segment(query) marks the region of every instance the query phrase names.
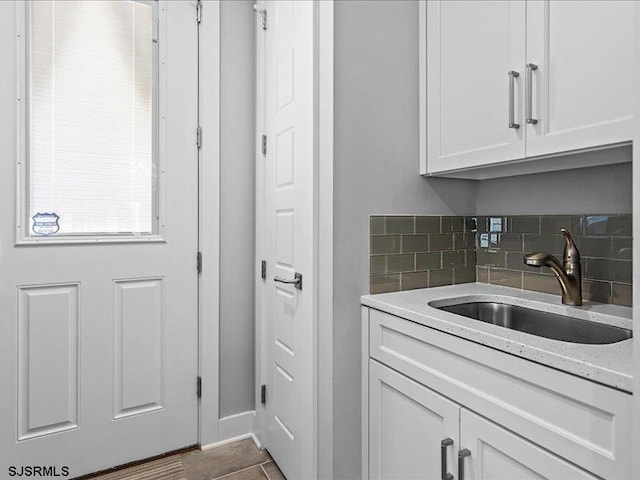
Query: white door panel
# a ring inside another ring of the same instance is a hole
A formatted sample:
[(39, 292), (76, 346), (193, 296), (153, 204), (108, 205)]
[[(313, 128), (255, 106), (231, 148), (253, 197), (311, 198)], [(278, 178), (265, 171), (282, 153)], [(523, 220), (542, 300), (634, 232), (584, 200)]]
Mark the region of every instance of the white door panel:
[[(265, 353), (266, 415), (264, 444), (288, 478), (312, 478), (315, 474), (314, 445), (314, 389), (313, 302), (314, 290), (313, 257), (314, 248), (313, 207), (314, 150), (313, 145), (313, 3), (309, 1), (272, 1), (258, 4), (267, 11), (267, 30), (258, 26), (264, 48), (264, 82), (265, 128), (268, 141), (267, 154), (263, 157), (264, 185), (264, 248), (268, 274), (264, 288), (265, 306), (261, 316), (266, 337)], [(274, 277), (292, 281), (297, 273), (302, 275), (302, 289), (292, 284), (276, 282)]]
[(0, 61), (5, 67), (0, 74), (0, 94), (4, 107), (0, 112), (0, 143), (3, 153), (0, 172), (0, 382), (7, 387), (0, 400), (0, 478), (7, 476), (7, 467), (27, 465), (67, 466), (72, 477), (130, 462), (197, 443), (197, 275), (194, 262), (197, 249), (197, 151), (194, 132), (197, 121), (197, 29), (192, 2), (160, 2), (160, 79), (159, 100), (162, 112), (159, 154), (163, 157), (159, 197), (164, 225), (159, 228), (165, 241), (138, 239), (128, 242), (92, 243), (86, 238), (68, 242), (44, 239), (39, 244), (16, 245), (17, 168), (21, 159), (17, 141), (19, 132), (16, 74), (20, 41), (16, 23), (21, 2), (0, 2)]
[(632, 109), (630, 100), (633, 96), (633, 64), (634, 1), (562, 1), (561, 0), (527, 2), (527, 61), (539, 67), (532, 74), (533, 102), (532, 116), (537, 120), (537, 124), (527, 124), (527, 157), (627, 141), (631, 140)]

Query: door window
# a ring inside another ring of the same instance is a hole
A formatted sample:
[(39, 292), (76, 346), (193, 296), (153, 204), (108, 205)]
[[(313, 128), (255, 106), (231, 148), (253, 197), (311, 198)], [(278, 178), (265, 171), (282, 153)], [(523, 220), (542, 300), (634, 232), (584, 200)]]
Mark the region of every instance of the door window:
[(156, 1), (39, 1), (29, 2), (26, 12), (24, 134), (24, 163), (22, 174), (22, 238), (72, 236), (114, 236), (153, 235), (159, 233), (158, 90), (158, 7)]

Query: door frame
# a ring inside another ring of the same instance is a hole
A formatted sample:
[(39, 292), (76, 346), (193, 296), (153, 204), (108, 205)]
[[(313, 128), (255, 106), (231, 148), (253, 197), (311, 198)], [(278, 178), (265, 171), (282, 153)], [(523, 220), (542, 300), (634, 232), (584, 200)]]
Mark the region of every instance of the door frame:
[[(198, 283), (199, 361), (198, 370), (202, 385), (198, 411), (198, 441), (201, 446), (208, 446), (220, 442), (219, 415), (219, 325), (220, 245), (220, 0), (209, 0), (200, 4), (201, 18), (198, 28), (199, 86), (199, 124), (202, 129), (203, 138), (198, 157), (199, 165), (199, 215), (198, 242), (203, 264)], [(194, 128), (194, 140), (197, 135)]]
[[(636, 77), (633, 103), (634, 107), (634, 124), (632, 182), (633, 245), (633, 307), (633, 330), (640, 330), (640, 253), (640, 220), (639, 216), (640, 198), (640, 87), (638, 81), (640, 77), (640, 5), (635, 3), (635, 31), (634, 54), (635, 61), (634, 70)], [(635, 335), (633, 339), (633, 347), (634, 351), (632, 368), (633, 376), (633, 388), (634, 392), (632, 406), (632, 443), (636, 450), (640, 444), (640, 391), (640, 339), (640, 335)], [(637, 455), (633, 459), (632, 472), (636, 479), (640, 474), (640, 459)]]
[[(313, 258), (315, 290), (314, 294), (313, 321), (315, 326), (313, 337), (315, 355), (313, 377), (315, 404), (314, 412), (315, 452), (314, 470), (316, 478), (333, 478), (333, 360), (333, 182), (333, 125), (334, 93), (333, 81), (334, 41), (334, 0), (313, 0), (314, 6), (314, 157), (313, 161), (314, 189), (314, 203), (313, 210), (315, 237)], [(256, 39), (256, 144), (256, 240), (255, 251), (256, 265), (255, 288), (255, 407), (256, 417), (253, 430), (254, 438), (259, 445), (263, 443), (266, 420), (265, 409), (261, 402), (261, 385), (266, 383), (265, 357), (267, 340), (263, 326), (264, 283), (261, 277), (261, 260), (264, 256), (264, 179), (265, 175), (261, 136), (265, 129), (264, 108), (259, 108), (258, 100), (264, 97), (264, 64), (265, 58), (263, 35), (257, 34)], [(256, 15), (256, 29), (260, 33), (262, 27), (260, 15)], [(258, 9), (263, 3), (258, 1)]]

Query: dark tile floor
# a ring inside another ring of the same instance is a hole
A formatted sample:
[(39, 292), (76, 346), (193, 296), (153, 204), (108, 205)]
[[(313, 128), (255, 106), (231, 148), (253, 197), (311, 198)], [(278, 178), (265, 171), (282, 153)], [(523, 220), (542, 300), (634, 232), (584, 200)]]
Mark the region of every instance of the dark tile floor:
[(162, 480), (285, 480), (286, 479), (267, 451), (258, 449), (251, 439), (246, 439), (204, 451), (194, 450), (164, 458), (106, 474), (90, 477), (94, 480), (110, 480), (145, 479), (152, 478)]
[(224, 478), (226, 480), (286, 480), (266, 450), (259, 450), (250, 438), (204, 451), (195, 450), (180, 455), (187, 480), (208, 480)]

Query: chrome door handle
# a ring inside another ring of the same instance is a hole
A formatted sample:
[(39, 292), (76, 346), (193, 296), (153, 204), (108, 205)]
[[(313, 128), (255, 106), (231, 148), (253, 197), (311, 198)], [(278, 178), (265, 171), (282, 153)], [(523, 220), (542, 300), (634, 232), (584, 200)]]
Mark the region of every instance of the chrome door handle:
[(464, 480), (464, 459), (469, 456), (471, 456), (471, 454), (470, 450), (465, 448), (465, 449), (459, 451), (458, 454), (458, 479), (460, 480)]
[(285, 279), (281, 277), (277, 276), (274, 277), (274, 281), (277, 282), (287, 284), (293, 284), (296, 289), (298, 290), (302, 290), (302, 274), (296, 272), (294, 275), (294, 279)]
[(518, 129), (521, 124), (515, 123), (515, 95), (514, 91), (515, 87), (515, 78), (519, 77), (519, 72), (513, 70), (508, 72), (509, 78), (509, 120), (508, 127), (511, 128)]
[(532, 89), (533, 89), (532, 83), (532, 79), (533, 71), (538, 69), (537, 65), (530, 63), (526, 65), (527, 76), (526, 74), (526, 94), (525, 111), (526, 123), (532, 124), (536, 124), (538, 121), (532, 117), (533, 101), (532, 97), (533, 95)]
[(447, 472), (447, 447), (453, 445), (454, 441), (450, 438), (446, 438), (441, 441), (441, 480), (453, 480), (453, 474)]

